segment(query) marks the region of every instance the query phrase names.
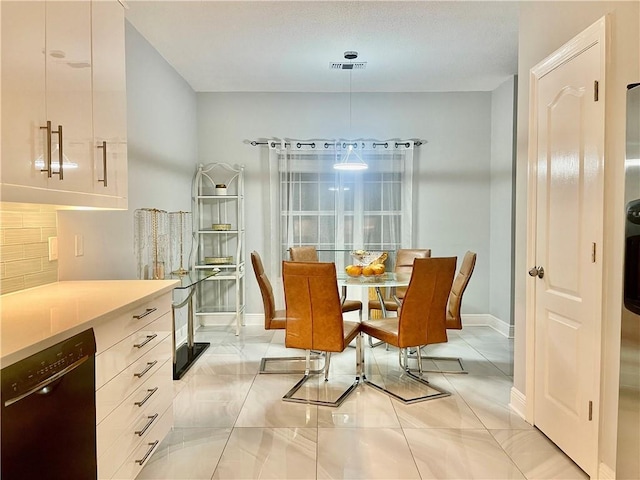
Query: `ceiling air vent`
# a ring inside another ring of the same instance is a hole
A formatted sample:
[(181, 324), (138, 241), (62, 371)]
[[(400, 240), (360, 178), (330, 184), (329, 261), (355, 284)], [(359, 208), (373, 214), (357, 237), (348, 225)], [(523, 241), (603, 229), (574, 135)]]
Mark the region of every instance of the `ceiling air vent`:
[(367, 62), (330, 62), (330, 70), (365, 70)]

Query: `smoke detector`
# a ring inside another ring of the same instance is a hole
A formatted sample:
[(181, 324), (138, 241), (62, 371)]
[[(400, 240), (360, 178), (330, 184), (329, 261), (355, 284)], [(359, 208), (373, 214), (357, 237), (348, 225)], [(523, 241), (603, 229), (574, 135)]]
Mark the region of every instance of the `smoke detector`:
[(353, 62), (358, 56), (358, 52), (354, 51), (345, 51), (344, 54), (345, 59), (350, 61), (346, 62), (330, 62), (330, 70), (365, 70), (367, 62)]

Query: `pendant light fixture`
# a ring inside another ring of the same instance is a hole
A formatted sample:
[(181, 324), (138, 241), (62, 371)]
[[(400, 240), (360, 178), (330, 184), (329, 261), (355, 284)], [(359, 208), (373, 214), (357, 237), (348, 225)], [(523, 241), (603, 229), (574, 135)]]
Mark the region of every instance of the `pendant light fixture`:
[[(353, 144), (349, 143), (346, 151), (342, 158), (337, 161), (332, 167), (337, 170), (350, 171), (366, 170), (368, 166), (362, 159), (358, 153), (353, 148)], [(351, 135), (352, 113), (352, 88), (351, 84), (352, 76), (353, 64), (351, 61), (358, 57), (358, 53), (354, 51), (346, 51), (343, 56), (350, 62), (343, 65), (343, 69), (349, 69), (349, 132)]]

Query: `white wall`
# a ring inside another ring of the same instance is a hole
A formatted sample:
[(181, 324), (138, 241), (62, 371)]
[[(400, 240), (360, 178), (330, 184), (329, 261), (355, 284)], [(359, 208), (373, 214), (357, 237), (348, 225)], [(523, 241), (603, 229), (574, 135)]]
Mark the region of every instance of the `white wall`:
[[(478, 257), (476, 271), (465, 295), (464, 313), (489, 313), (490, 204), (491, 192), (491, 122), (492, 92), (468, 92), (470, 93), (352, 94), (352, 127), (349, 131), (348, 94), (248, 93), (198, 93), (199, 158), (201, 163), (222, 161), (244, 164), (246, 168), (247, 252), (256, 250), (266, 257), (270, 235), (264, 206), (268, 189), (265, 147), (252, 147), (247, 142), (255, 139), (276, 137), (300, 139), (323, 138), (420, 138), (428, 142), (417, 149), (417, 191), (415, 197), (415, 247), (428, 247), (438, 256), (457, 255), (460, 259), (467, 250), (477, 251)], [(262, 307), (253, 273), (249, 270), (247, 278), (248, 313), (262, 313)], [(269, 265), (269, 259), (263, 258), (265, 265)]]
[[(61, 211), (58, 215), (59, 239), (59, 280), (102, 279), (136, 279), (134, 250), (133, 217), (134, 209), (152, 207), (169, 211), (191, 211), (191, 182), (197, 159), (196, 95), (190, 87), (144, 38), (127, 21), (126, 26), (127, 110), (129, 195), (128, 211)], [(74, 235), (84, 236), (84, 256), (74, 257)]]
[(526, 223), (529, 69), (535, 65), (602, 16), (609, 14), (611, 33), (609, 39), (606, 96), (605, 206), (605, 242), (603, 254), (605, 294), (603, 312), (603, 369), (600, 411), (600, 461), (604, 466), (604, 472), (611, 471), (615, 466), (621, 303), (622, 289), (624, 154), (625, 130), (625, 86), (640, 79), (639, 17), (638, 2), (555, 2), (522, 2), (520, 11), (518, 111), (517, 141), (515, 299), (514, 387), (526, 395), (525, 374), (526, 338), (525, 334), (526, 326), (525, 282), (529, 280), (526, 261)]
[(512, 308), (513, 280), (513, 223), (515, 140), (515, 111), (516, 77), (511, 77), (492, 92), (491, 129), (491, 179), (490, 202), (490, 284), (489, 313), (501, 320), (511, 325), (513, 321)]

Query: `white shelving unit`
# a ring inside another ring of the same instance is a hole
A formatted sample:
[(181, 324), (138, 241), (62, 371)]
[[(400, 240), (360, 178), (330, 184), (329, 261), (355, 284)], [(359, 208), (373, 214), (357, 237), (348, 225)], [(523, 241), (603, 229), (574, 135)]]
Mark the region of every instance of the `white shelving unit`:
[[(217, 269), (221, 272), (199, 284), (196, 299), (195, 316), (200, 318), (202, 324), (206, 324), (207, 317), (222, 317), (232, 320), (235, 315), (236, 336), (244, 324), (245, 302), (245, 227), (244, 204), (244, 166), (224, 163), (199, 164), (193, 184), (193, 207), (195, 251), (193, 269)], [(221, 189), (220, 185), (225, 185), (226, 190)]]

